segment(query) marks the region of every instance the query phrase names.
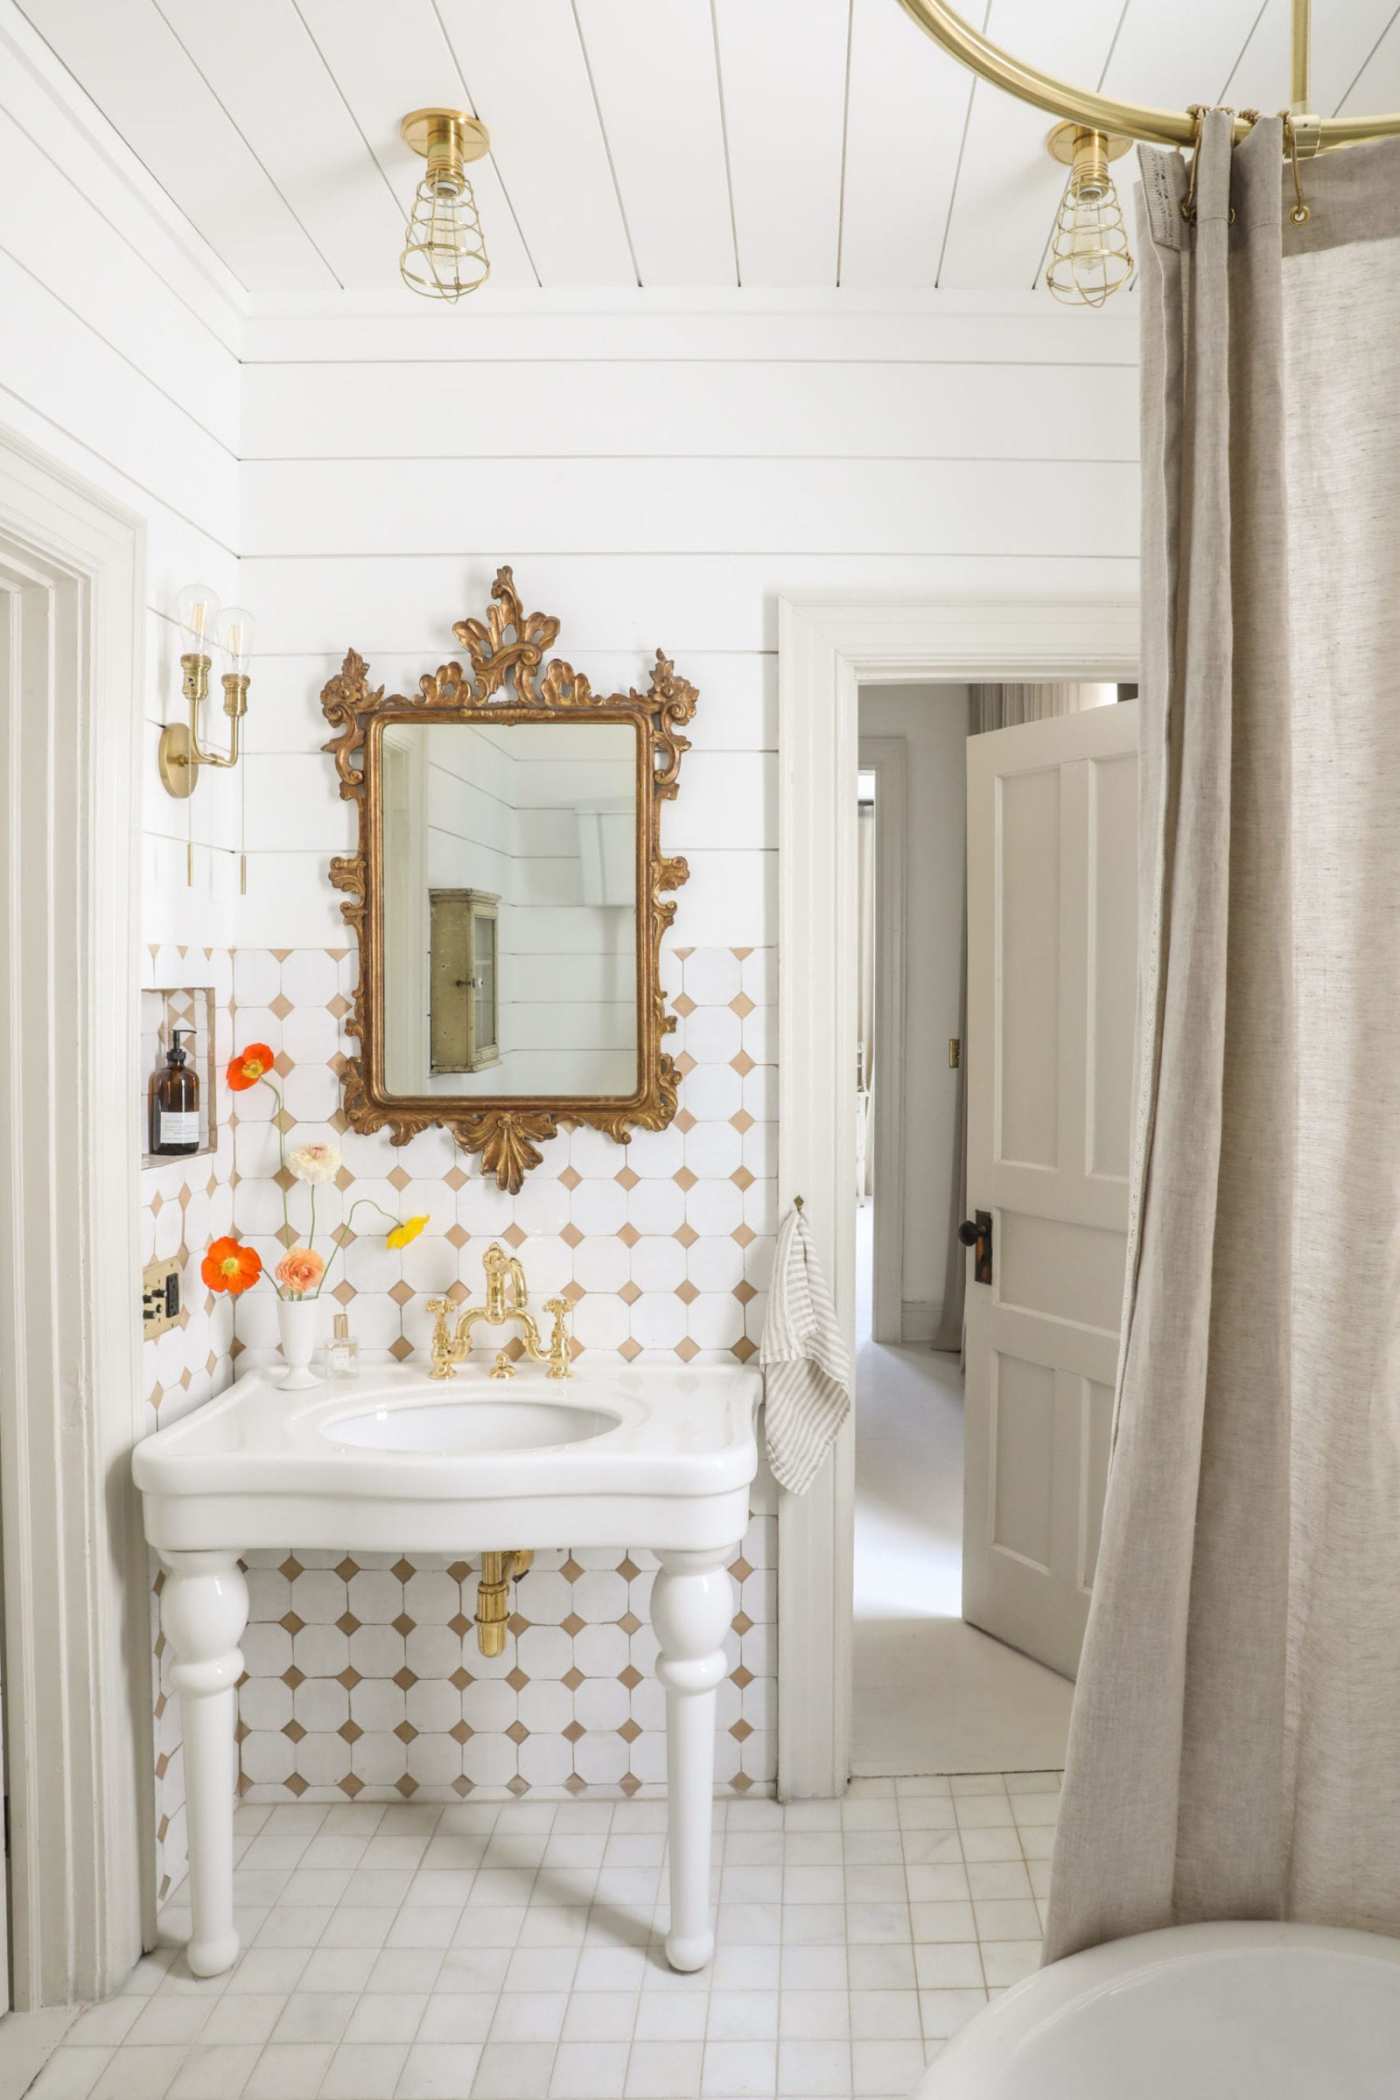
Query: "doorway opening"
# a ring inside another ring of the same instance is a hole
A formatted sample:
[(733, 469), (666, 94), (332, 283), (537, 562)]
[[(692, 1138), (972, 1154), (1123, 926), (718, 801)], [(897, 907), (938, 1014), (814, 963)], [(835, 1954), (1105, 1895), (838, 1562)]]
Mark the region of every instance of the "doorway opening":
[[(973, 1406), (964, 1394), (965, 1296), (980, 1291), (958, 1229), (967, 1214), (967, 761), (970, 739), (1116, 702), (1120, 688), (1109, 684), (976, 685), (935, 682), (859, 686), (854, 927), (856, 931), (855, 1280), (856, 1406), (852, 1771), (864, 1776), (1047, 1772), (1062, 1765), (1073, 1684), (1063, 1651), (1048, 1652), (987, 1587), (985, 1562), (1004, 1557), (1007, 1540), (968, 1506), (968, 1466), (981, 1496), (989, 1446), (1029, 1512), (1052, 1473), (1080, 1465), (1079, 1445), (1057, 1420), (1037, 1421), (1038, 1384), (1017, 1391), (1005, 1355), (984, 1347), (973, 1366)], [(1015, 1077), (998, 1044), (979, 1046)], [(1051, 997), (1066, 957), (1048, 964)]]

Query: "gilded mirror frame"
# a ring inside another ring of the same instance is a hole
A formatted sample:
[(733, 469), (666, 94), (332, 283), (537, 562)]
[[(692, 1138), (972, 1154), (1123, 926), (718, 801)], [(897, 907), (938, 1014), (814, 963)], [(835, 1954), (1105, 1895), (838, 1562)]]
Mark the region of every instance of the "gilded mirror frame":
[[(694, 715), (698, 694), (658, 648), (648, 690), (601, 695), (562, 658), (545, 659), (561, 625), (552, 615), (524, 612), (509, 566), (497, 571), (486, 619), (459, 619), (452, 630), (470, 659), (470, 673), (454, 660), (421, 677), (411, 697), (371, 688), (367, 661), (352, 649), (321, 692), (322, 709), (336, 733), (323, 748), (335, 758), (342, 798), (357, 804), (358, 851), (330, 861), (330, 882), (345, 895), (341, 914), (357, 937), (359, 969), (346, 1031), (359, 1040), (359, 1054), (347, 1060), (341, 1084), (344, 1119), (358, 1133), (388, 1129), (391, 1145), (402, 1146), (427, 1127), (441, 1124), (511, 1194), (543, 1157), (538, 1148), (564, 1125), (591, 1125), (624, 1144), (633, 1129), (665, 1129), (677, 1111), (679, 1074), (663, 1043), (676, 1024), (659, 981), (661, 941), (676, 912), (673, 892), (689, 878), (687, 860), (660, 850), (661, 808), (677, 794), (681, 756), (690, 746), (681, 729)], [(637, 1088), (628, 1096), (539, 1095), (462, 1097), (391, 1094), (384, 1080), (383, 728), (395, 723), (443, 724), (536, 722), (546, 720), (626, 723), (636, 728), (636, 916)]]

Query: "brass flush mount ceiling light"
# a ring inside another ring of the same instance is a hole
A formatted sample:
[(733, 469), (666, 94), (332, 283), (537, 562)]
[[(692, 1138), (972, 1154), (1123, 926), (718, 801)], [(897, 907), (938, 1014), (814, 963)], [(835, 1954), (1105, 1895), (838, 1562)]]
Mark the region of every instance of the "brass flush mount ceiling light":
[(1127, 151), (1131, 141), (1067, 121), (1053, 128), (1045, 141), (1051, 157), (1071, 169), (1057, 214), (1045, 282), (1052, 294), (1064, 303), (1100, 308), (1113, 293), (1130, 281), (1134, 267), (1118, 194), (1110, 173), (1110, 162)]
[(423, 108), (404, 117), (400, 126), (402, 139), (428, 162), (425, 174), (417, 188), (407, 224), (400, 268), (405, 285), (421, 295), (454, 302), (486, 281), (490, 268), (472, 186), (465, 172), (466, 165), (487, 155), (491, 144), (487, 128), (469, 112), (446, 108)]

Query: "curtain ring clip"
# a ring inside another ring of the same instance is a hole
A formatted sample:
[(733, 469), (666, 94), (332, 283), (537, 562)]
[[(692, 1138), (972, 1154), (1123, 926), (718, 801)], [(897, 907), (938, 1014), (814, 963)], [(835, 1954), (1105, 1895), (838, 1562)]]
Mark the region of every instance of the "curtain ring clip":
[[(1196, 195), (1197, 177), (1203, 132), (1204, 118), (1208, 111), (1208, 105), (1193, 104), (1188, 106), (1188, 112), (1194, 120), (1194, 133), (1190, 174), (1187, 192), (1180, 205), (1181, 216), (1189, 224), (1195, 225), (1197, 217)], [(1236, 220), (1236, 209), (1231, 205), (1228, 211), (1228, 223), (1234, 224)]]
[(1290, 220), (1296, 226), (1301, 226), (1308, 222), (1311, 216), (1310, 208), (1303, 197), (1299, 164), (1297, 131), (1292, 112), (1283, 114), (1286, 148), (1291, 164), (1295, 194), (1295, 202), (1289, 213)]

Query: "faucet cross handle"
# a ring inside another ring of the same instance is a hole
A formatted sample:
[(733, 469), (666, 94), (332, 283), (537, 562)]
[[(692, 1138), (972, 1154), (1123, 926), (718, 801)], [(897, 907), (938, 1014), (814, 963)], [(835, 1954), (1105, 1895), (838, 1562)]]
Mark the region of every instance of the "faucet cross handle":
[(449, 1323), (452, 1307), (446, 1298), (435, 1298), (427, 1300), (427, 1310), (436, 1316), (431, 1346), (431, 1378), (438, 1380), (452, 1379), (455, 1375), (454, 1365), (458, 1354), (452, 1337), (449, 1332)]
[(547, 1376), (552, 1379), (567, 1379), (571, 1374), (571, 1352), (567, 1323), (568, 1303), (563, 1297), (554, 1297), (545, 1301), (545, 1311), (554, 1317), (547, 1354), (549, 1366)]

